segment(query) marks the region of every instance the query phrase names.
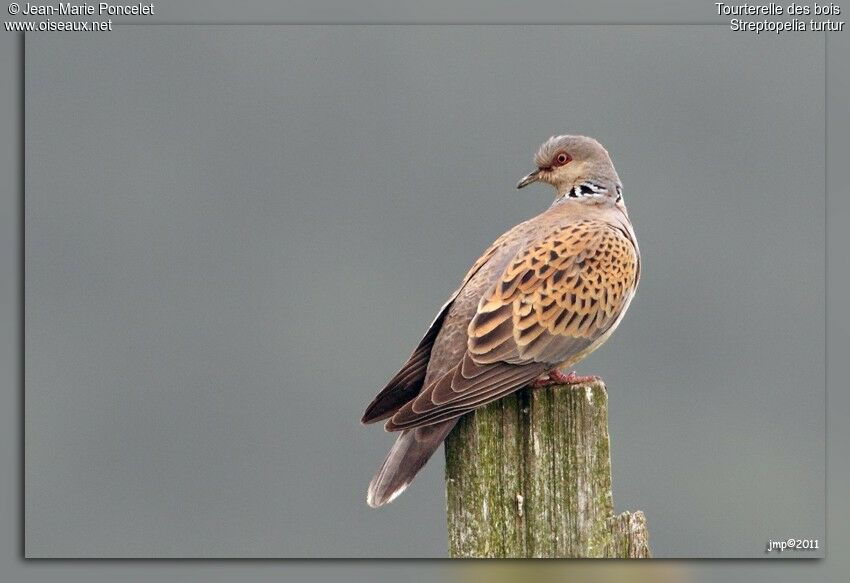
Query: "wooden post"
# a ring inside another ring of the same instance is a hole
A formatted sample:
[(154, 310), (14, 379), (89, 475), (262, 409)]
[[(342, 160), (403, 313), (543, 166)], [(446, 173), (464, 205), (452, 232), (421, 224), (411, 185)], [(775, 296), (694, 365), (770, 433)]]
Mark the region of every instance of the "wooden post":
[(607, 413), (607, 392), (603, 382), (557, 386), (544, 389), (524, 389), (463, 417), (446, 441), (447, 514), (450, 555), (457, 558), (521, 558), (606, 557), (641, 558), (650, 556), (645, 517), (641, 511), (614, 516), (613, 509)]

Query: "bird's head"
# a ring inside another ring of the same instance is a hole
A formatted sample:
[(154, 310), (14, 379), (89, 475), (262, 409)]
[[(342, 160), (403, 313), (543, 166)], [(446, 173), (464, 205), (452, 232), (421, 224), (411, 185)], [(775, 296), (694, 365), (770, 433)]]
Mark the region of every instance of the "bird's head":
[(602, 145), (594, 139), (583, 136), (561, 135), (552, 137), (542, 144), (534, 158), (537, 169), (526, 176), (517, 184), (517, 188), (522, 188), (534, 182), (544, 182), (554, 187), (558, 195), (585, 200), (610, 200), (618, 203), (621, 199), (621, 183), (608, 153)]

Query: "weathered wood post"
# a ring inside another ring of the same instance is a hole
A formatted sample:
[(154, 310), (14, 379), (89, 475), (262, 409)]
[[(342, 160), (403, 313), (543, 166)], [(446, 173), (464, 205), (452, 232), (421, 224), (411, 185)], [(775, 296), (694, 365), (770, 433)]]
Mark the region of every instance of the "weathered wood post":
[(525, 389), (464, 416), (446, 441), (447, 514), (450, 555), (457, 558), (519, 558), (606, 557), (639, 558), (650, 556), (645, 518), (641, 511), (614, 516), (613, 510), (606, 388), (601, 381), (583, 384), (558, 386), (543, 389)]

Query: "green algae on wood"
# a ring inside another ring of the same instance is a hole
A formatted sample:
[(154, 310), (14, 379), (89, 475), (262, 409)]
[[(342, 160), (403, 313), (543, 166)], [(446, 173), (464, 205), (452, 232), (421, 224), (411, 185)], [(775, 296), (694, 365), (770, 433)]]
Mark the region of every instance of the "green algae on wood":
[(450, 555), (457, 558), (513, 558), (608, 557), (637, 558), (650, 556), (645, 517), (641, 511), (614, 516), (613, 508), (607, 410), (608, 401), (606, 388), (600, 380), (585, 384), (556, 386), (545, 389), (524, 389), (464, 416), (446, 440), (447, 517)]

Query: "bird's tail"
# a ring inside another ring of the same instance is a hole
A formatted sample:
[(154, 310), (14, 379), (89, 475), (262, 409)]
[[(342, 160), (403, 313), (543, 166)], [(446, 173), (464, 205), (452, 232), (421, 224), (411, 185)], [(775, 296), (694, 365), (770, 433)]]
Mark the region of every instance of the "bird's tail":
[(416, 475), (448, 435), (459, 419), (455, 418), (431, 425), (405, 430), (400, 435), (388, 454), (381, 468), (373, 478), (368, 488), (367, 501), (371, 507), (376, 508), (392, 501), (405, 490)]

